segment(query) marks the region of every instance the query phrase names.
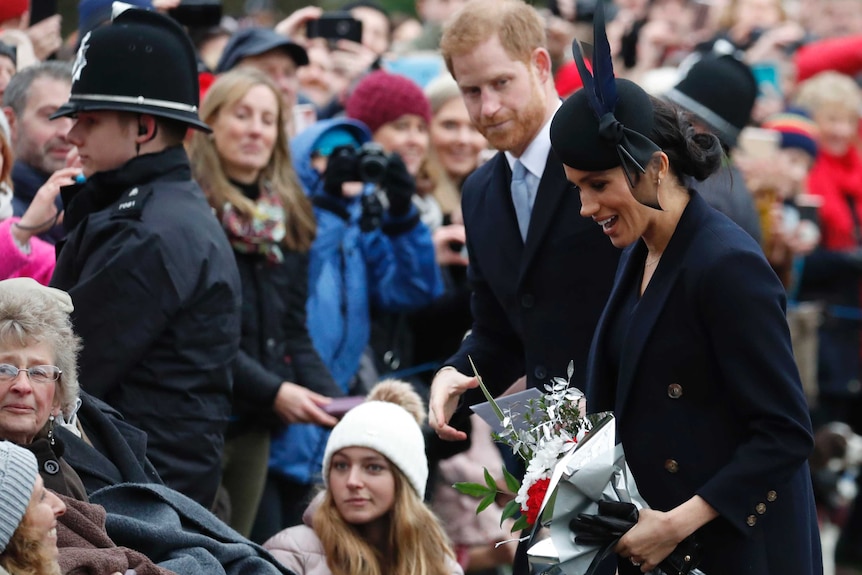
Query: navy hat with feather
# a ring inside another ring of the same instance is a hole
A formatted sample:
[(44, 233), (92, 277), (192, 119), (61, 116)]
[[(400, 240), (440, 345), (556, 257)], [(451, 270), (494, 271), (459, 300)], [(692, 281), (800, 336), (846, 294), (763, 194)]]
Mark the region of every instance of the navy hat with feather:
[(583, 54), (577, 40), (572, 45), (573, 55), (584, 86), (565, 101), (552, 120), (550, 135), (553, 149), (564, 164), (575, 169), (587, 171), (602, 171), (622, 166), (632, 189), (637, 181), (634, 171), (645, 173), (646, 167), (659, 148), (649, 137), (654, 125), (654, 112), (650, 98), (644, 90), (632, 82), (614, 77), (610, 48), (605, 31), (603, 2), (598, 2), (594, 22), (594, 44), (591, 75), (585, 63)]

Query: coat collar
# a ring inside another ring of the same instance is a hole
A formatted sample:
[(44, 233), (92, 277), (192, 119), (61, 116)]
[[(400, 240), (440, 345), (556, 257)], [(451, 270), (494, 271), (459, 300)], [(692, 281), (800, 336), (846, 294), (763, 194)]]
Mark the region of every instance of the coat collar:
[(159, 152), (136, 157), (114, 170), (94, 174), (83, 184), (75, 184), (62, 188), (63, 203), (67, 206), (64, 218), (64, 226), (69, 233), (85, 218), (91, 213), (104, 209), (119, 199), (123, 193), (133, 186), (142, 186), (156, 180), (172, 180), (179, 181), (191, 179), (191, 170), (188, 157), (182, 146), (174, 146)]
[[(617, 417), (621, 419), (629, 392), (635, 378), (644, 348), (665, 305), (669, 295), (683, 268), (692, 239), (698, 232), (709, 209), (708, 205), (696, 192), (692, 191), (690, 200), (683, 213), (648, 286), (641, 298), (623, 344), (622, 358), (619, 368), (613, 409)], [(590, 378), (590, 386), (599, 386), (592, 391), (598, 392), (603, 389), (613, 388), (613, 382), (600, 381), (606, 376), (601, 369), (606, 342), (610, 313), (615, 313), (634, 282), (639, 281), (647, 253), (647, 248), (643, 240), (638, 240), (635, 244), (627, 248), (622, 255), (617, 278), (599, 323), (590, 369), (593, 374)]]

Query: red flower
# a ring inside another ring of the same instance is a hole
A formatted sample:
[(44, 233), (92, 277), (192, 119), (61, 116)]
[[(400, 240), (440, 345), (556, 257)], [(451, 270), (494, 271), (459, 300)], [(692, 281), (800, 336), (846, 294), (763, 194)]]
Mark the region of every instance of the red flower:
[(528, 488), (527, 494), (528, 498), (526, 503), (527, 509), (522, 509), (526, 514), (527, 521), (530, 525), (534, 525), (537, 519), (538, 513), (550, 483), (550, 478), (544, 478), (538, 480)]

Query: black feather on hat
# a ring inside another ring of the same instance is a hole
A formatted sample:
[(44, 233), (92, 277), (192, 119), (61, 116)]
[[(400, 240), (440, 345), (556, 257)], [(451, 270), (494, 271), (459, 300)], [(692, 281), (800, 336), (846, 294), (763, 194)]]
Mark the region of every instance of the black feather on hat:
[(603, 2), (598, 2), (594, 22), (593, 75), (587, 68), (578, 40), (572, 43), (573, 54), (584, 88), (577, 91), (564, 102), (552, 120), (550, 135), (553, 149), (564, 164), (575, 169), (587, 171), (602, 171), (622, 166), (632, 190), (636, 183), (635, 170), (643, 174), (655, 153), (662, 150), (647, 137), (654, 127), (654, 112), (650, 98), (645, 91), (631, 81), (614, 78), (612, 58), (606, 34)]

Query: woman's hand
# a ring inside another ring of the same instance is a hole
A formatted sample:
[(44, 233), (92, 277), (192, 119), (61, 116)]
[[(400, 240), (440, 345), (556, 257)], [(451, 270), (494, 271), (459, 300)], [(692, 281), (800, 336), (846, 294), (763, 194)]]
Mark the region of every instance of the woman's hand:
[(623, 557), (627, 557), (635, 565), (640, 567), (642, 572), (646, 573), (651, 571), (673, 551), (686, 535), (679, 534), (668, 513), (643, 508), (639, 513), (638, 523), (627, 532), (616, 545), (614, 551)]
[(300, 41), (306, 38), (306, 26), (309, 21), (319, 19), (323, 14), (324, 10), (317, 6), (306, 6), (295, 11), (278, 23), (275, 27), (275, 31), (280, 34), (286, 36), (293, 41)]
[(37, 192), (28, 208), (21, 218), (12, 228), (13, 234), (20, 244), (25, 245), (33, 235), (37, 235), (48, 230), (57, 223), (62, 222), (62, 212), (59, 213), (54, 201), (60, 192), (61, 187), (73, 184), (77, 175), (81, 173), (80, 168), (68, 167), (56, 171)]
[(633, 564), (638, 564), (642, 572), (646, 573), (655, 569), (676, 547), (681, 541), (718, 516), (718, 512), (698, 494), (687, 501), (668, 512), (645, 509), (640, 510), (637, 524), (626, 533), (615, 546), (614, 551), (623, 557), (629, 558)]
[(306, 388), (290, 382), (283, 382), (277, 393), (273, 408), (280, 418), (287, 423), (312, 423), (328, 427), (332, 427), (337, 423), (337, 419), (322, 410), (321, 406), (328, 404), (331, 400)]
[(49, 56), (55, 52), (62, 46), (61, 25), (61, 15), (55, 14), (27, 28), (27, 34), (31, 41), (35, 55), (40, 61), (44, 61)]

